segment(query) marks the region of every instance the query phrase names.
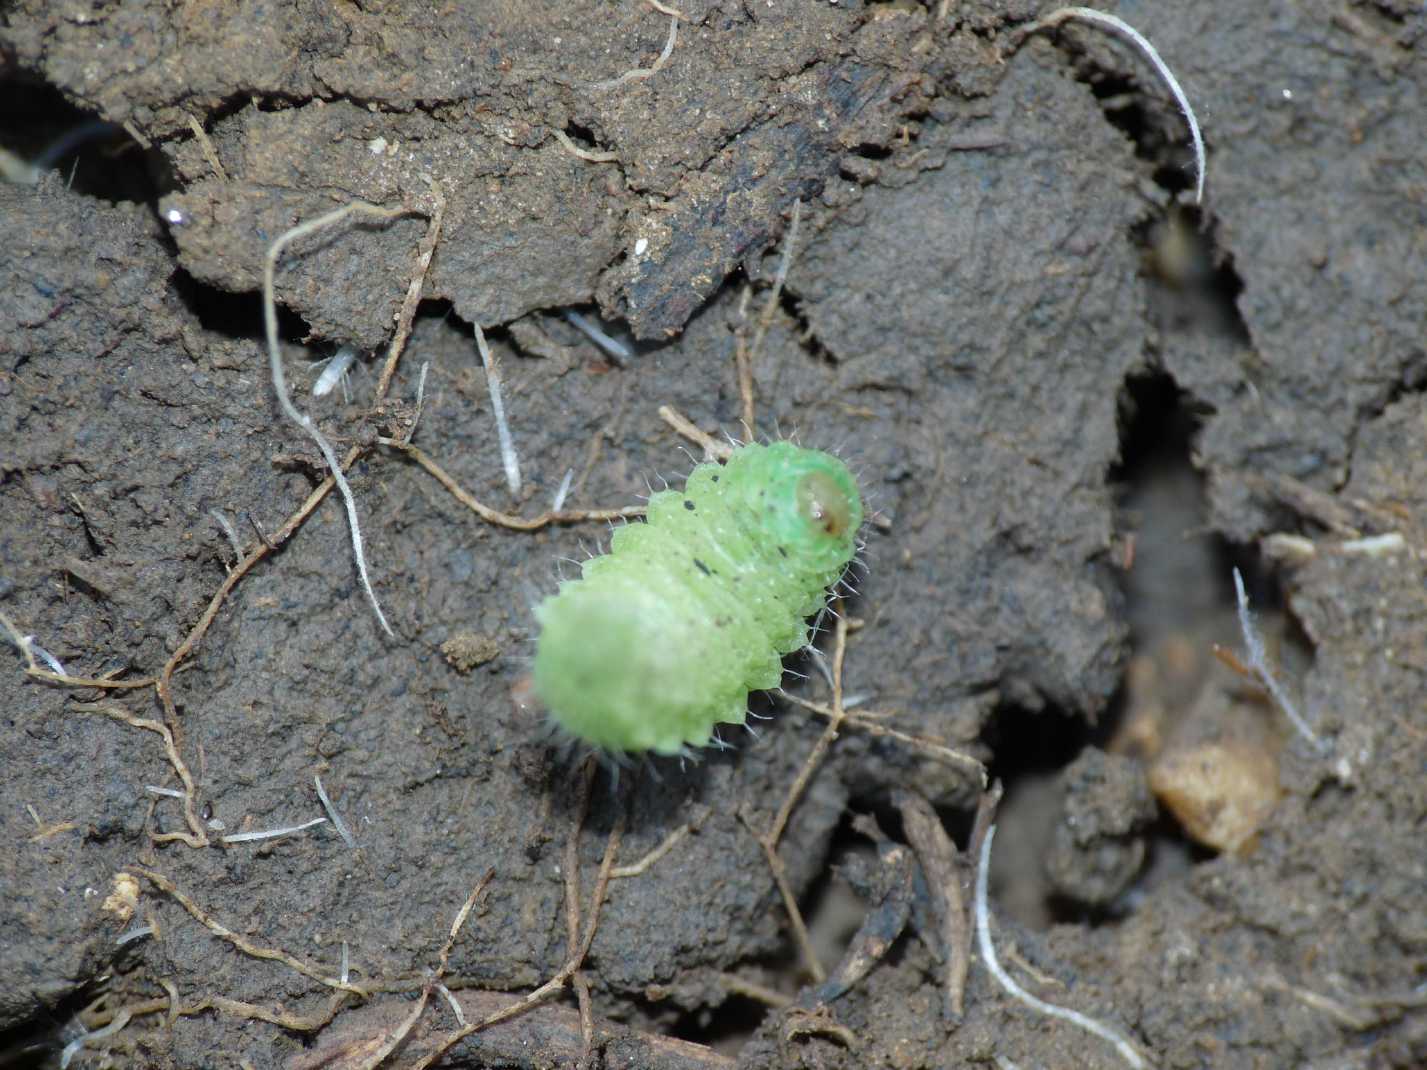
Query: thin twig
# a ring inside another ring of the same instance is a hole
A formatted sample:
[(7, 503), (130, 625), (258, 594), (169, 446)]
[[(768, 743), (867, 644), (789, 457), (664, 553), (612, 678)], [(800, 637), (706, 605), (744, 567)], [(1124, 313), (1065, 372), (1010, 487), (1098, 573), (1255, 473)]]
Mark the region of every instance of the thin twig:
[(43, 681), (78, 688), (90, 687), (102, 689), (137, 689), (152, 686), (156, 680), (152, 677), (129, 680), (115, 680), (102, 677), (98, 678), (74, 677), (62, 671), (53, 671), (40, 667), (36, 660), (36, 655), (42, 655), (48, 664), (63, 666), (34, 643), (34, 637), (23, 635), (6, 613), (0, 612), (0, 624), (13, 644), (18, 648), (26, 663), (25, 671), (28, 676)]
[(235, 560), (241, 560), (243, 556), (242, 548), (235, 529), (226, 516), (218, 508), (210, 509), (210, 514), (218, 524), (226, 536), (235, 555)]
[(133, 690), (154, 686), (157, 678), (149, 677), (121, 680), (110, 679), (105, 677), (77, 677), (63, 673), (57, 673), (36, 667), (25, 671), (32, 678), (73, 688), (90, 688), (116, 690)]
[(427, 230), (419, 244), (415, 271), (409, 281), (406, 295), (398, 314), (397, 323), (375, 391), (374, 406), (385, 399), (413, 325), (427, 274), (440, 234), (446, 202), (439, 185), (428, 178), (432, 196), (432, 203)]
[[(796, 250), (802, 210), (801, 198), (796, 198), (792, 205), (790, 222), (784, 236), (783, 249), (778, 268), (775, 274), (774, 284), (760, 318), (760, 331), (765, 332), (774, 317)], [(761, 335), (755, 337), (754, 353), (761, 340)]]
[(463, 927), (476, 903), (493, 878), (496, 871), (491, 867), (479, 878), (453, 920), (449, 930), (448, 937), (439, 956), (437, 975), (443, 977), (449, 961), (449, 957)]
[(362, 202), (352, 202), (292, 228), (277, 237), (268, 248), (263, 265), (263, 313), (272, 384), (282, 410), (287, 417), (311, 438), (322, 454), (344, 502), (348, 518), (353, 553), (362, 587), (383, 630), (390, 636), (394, 636), (379, 603), (369, 577), (354, 495), (331, 445), (308, 414), (299, 411), (292, 402), (286, 383), (277, 331), (275, 276), (277, 261), (283, 249), (296, 240), (357, 214), (384, 221), (412, 212), (408, 207), (384, 208)]
[(784, 236), (782, 253), (773, 284), (769, 292), (762, 312), (759, 317), (752, 342), (745, 346), (741, 334), (736, 343), (735, 356), (742, 407), (742, 420), (745, 438), (752, 440), (754, 433), (754, 386), (752, 369), (778, 308), (782, 293), (794, 256), (801, 217), (801, 199), (794, 199), (791, 218)]
[(279, 949), (268, 948), (251, 941), (221, 924), (182, 891), (167, 876), (141, 866), (129, 866), (131, 871), (143, 876), (178, 903), (196, 920), (216, 936), (230, 943), (240, 951), (257, 959), (280, 962), (312, 980), (329, 987), (363, 997), (368, 995), (367, 989), (328, 975), (318, 967)]
[(619, 154), (613, 151), (593, 151), (582, 149), (563, 131), (554, 127), (550, 127), (551, 132), (559, 144), (574, 156), (587, 162), (597, 163), (618, 162)]
[(979, 952), (988, 969), (996, 980), (1009, 995), (1038, 1013), (1074, 1024), (1110, 1043), (1127, 1063), (1136, 1070), (1144, 1070), (1149, 1064), (1126, 1038), (1108, 1026), (1079, 1012), (1049, 1003), (1027, 992), (1005, 971), (997, 958), (990, 934), (987, 895), (990, 856), (995, 829), (992, 824), (981, 847), (975, 894), (975, 913)]
[(126, 1011), (120, 1011), (108, 1025), (84, 1034), (70, 1041), (62, 1050), (59, 1062), (61, 1070), (66, 1070), (76, 1054), (85, 1046), (118, 1033), (127, 1025), (132, 1016)]
[(349, 828), (336, 809), (324, 788), (319, 776), (314, 776), (314, 782), (318, 796), (335, 829), (347, 847), (352, 850), (357, 847), (356, 841)]
[(702, 447), (708, 459), (727, 460), (733, 452), (735, 447), (704, 432), (680, 412), (669, 405), (662, 405), (658, 410), (658, 416), (679, 434)]
[(224, 183), (228, 182), (228, 176), (204, 128), (196, 118), (188, 116), (188, 124), (198, 143), (202, 154), (217, 178)]
[(718, 976), (719, 983), (729, 993), (742, 996), (776, 1009), (786, 1008), (794, 1002), (793, 998), (768, 987), (732, 974), (723, 973)]
[[(582, 965), (589, 952), (596, 934), (602, 906), (605, 899), (627, 819), (627, 811), (621, 806), (608, 838), (592, 894), (588, 925), (574, 960)], [(588, 989), (578, 965), (571, 976), (579, 981), (585, 992), (585, 996), (581, 1003), (581, 1028), (582, 1038), (581, 1065), (588, 1066), (593, 1046), (593, 1010), (588, 998)]]
[(832, 660), (833, 698), (828, 724), (810, 752), (787, 794), (767, 833), (768, 840), (775, 849), (802, 794), (832, 743), (837, 739), (843, 721), (847, 716), (842, 703), (842, 675), (845, 656), (848, 625), (845, 616), (837, 614), (834, 630), (834, 648)]
[(191, 847), (208, 846), (208, 840), (204, 826), (197, 812), (195, 800), (196, 792), (195, 782), (179, 751), (173, 734), (168, 726), (161, 722), (135, 716), (120, 706), (102, 703), (78, 703), (71, 707), (75, 711), (99, 713), (139, 729), (153, 732), (161, 737), (166, 756), (183, 784), (182, 798), (185, 821), (190, 830), (156, 834), (152, 837), (156, 842), (181, 841)]
[(690, 825), (684, 824), (669, 833), (657, 846), (636, 862), (628, 865), (616, 867), (611, 873), (611, 879), (630, 878), (640, 876), (672, 850), (690, 831)]
[(970, 960), (970, 926), (962, 894), (962, 876), (956, 864), (957, 854), (955, 846), (935, 811), (923, 797), (911, 791), (898, 789), (892, 797), (902, 817), (904, 829), (921, 865), (940, 927), (939, 935), (946, 957), (944, 984), (946, 1009), (949, 1017), (959, 1022), (964, 1010), (964, 995)]
[[(563, 857), (564, 874), (565, 912), (567, 932), (567, 959), (573, 961), (577, 955), (580, 943), (580, 894), (578, 845), (580, 833), (587, 815), (596, 768), (596, 760), (591, 756), (585, 762), (582, 768), (574, 819)], [(592, 1038), (592, 1003), (589, 987), (577, 968), (572, 975), (572, 985), (575, 990), (580, 1014), (582, 1039), (586, 1051)], [(591, 1031), (587, 1034), (587, 1022)]]
[(609, 835), (591, 896), (588, 924), (578, 952), (579, 961), (582, 965), (594, 941), (603, 904), (605, 900), (627, 819), (626, 811), (621, 808)]
[(68, 676), (66, 669), (56, 656), (35, 642), (35, 636), (25, 636), (26, 651), (43, 661), (56, 676)]
[(504, 409), (502, 389), (502, 379), (499, 361), (489, 348), (483, 331), (478, 323), (474, 323), (473, 328), (478, 351), (484, 367), (497, 431), (500, 452), (508, 486), (513, 495), (518, 495), (522, 486), (518, 457)]
[(408, 1014), (404, 1017), (384, 1040), (360, 1066), (357, 1070), (375, 1070), (402, 1042), (420, 1018), (429, 999), (432, 987), (429, 983), (422, 987), (417, 1000)]
[(404, 440), (410, 444), (419, 424), (424, 408), (424, 398), (430, 362), (426, 361), (422, 363), (419, 373), (416, 394), (415, 411), (410, 424), (404, 436)]
[(62, 821), (46, 825), (32, 804), (26, 804), (26, 808), (34, 822), (37, 830), (28, 840), (32, 843), (41, 842), (63, 832), (73, 830), (79, 827), (75, 821)]
[(635, 68), (627, 71), (615, 78), (605, 81), (593, 83), (589, 88), (602, 91), (618, 87), (631, 81), (647, 79), (661, 71), (672, 54), (677, 38), (677, 32), (680, 15), (670, 14), (670, 28), (667, 40), (663, 49), (651, 67), (647, 68)]
[[(974, 868), (979, 866), (979, 860), (982, 846), (994, 821), (1004, 790), (1002, 782), (998, 778), (979, 797), (969, 840), (967, 853)], [(973, 869), (971, 884), (974, 888), (977, 869)]]
[(1128, 39), (1148, 61), (1169, 90), (1186, 121), (1191, 136), (1196, 167), (1195, 204), (1202, 204), (1205, 184), (1206, 157), (1203, 139), (1198, 122), (1185, 92), (1173, 73), (1154, 47), (1142, 34), (1127, 23), (1113, 15), (1085, 7), (1064, 7), (1050, 13), (1025, 28), (1017, 37), (1017, 42), (1038, 31), (1055, 27), (1066, 21), (1079, 20), (1107, 29)]
[(319, 817), (298, 825), (265, 830), (229, 834), (221, 837), (221, 842), (228, 843), (233, 843), (263, 841), (285, 837), (328, 822), (328, 817)]
[[(881, 719), (898, 716), (895, 711), (848, 709), (850, 700), (845, 698), (843, 705), (843, 723), (849, 727), (854, 727), (870, 736), (891, 739), (905, 744), (949, 765), (972, 770), (979, 777), (981, 788), (986, 786), (986, 770), (984, 764), (972, 756), (931, 738), (911, 734), (880, 723)], [(777, 694), (788, 701), (803, 708), (816, 715), (830, 720), (836, 715), (830, 706), (810, 700), (780, 689)]]
[(121, 123), (121, 127), (128, 133), (141, 148), (147, 152), (153, 147), (153, 143), (132, 120), (126, 119)]
[[(176, 984), (172, 981), (161, 977), (158, 982), (165, 990), (168, 997), (167, 1007), (168, 1011), (167, 1020), (167, 1026), (171, 1030), (180, 1015), (180, 998)], [(334, 993), (334, 1001), (345, 999), (345, 993)]]
[(524, 518), (487, 507), (467, 491), (435, 461), (420, 448), (400, 440), (385, 438), (377, 438), (379, 444), (402, 452), (435, 478), (456, 499), (487, 522), (518, 531), (534, 531), (556, 523), (570, 523), (593, 520), (616, 520), (642, 516), (645, 511), (643, 507), (627, 507), (618, 509), (546, 511), (533, 518)]
[(1322, 754), (1328, 750), (1327, 744), (1314, 733), (1306, 721), (1299, 713), (1286, 691), (1268, 665), (1263, 642), (1253, 619), (1244, 582), (1239, 569), (1235, 566), (1233, 574), (1237, 598), (1238, 619), (1248, 656), (1248, 667), (1265, 688), (1301, 736)]
[(746, 807), (740, 807), (737, 815), (764, 852), (765, 858), (776, 887), (783, 901), (795, 939), (800, 949), (808, 975), (819, 985), (826, 980), (826, 972), (821, 963), (787, 877), (786, 868), (775, 847), (764, 833), (758, 832), (753, 815)]
[(463, 1027), (467, 1025), (467, 1021), (463, 1009), (450, 989), (444, 984), (438, 982), (434, 986), (435, 990), (446, 1000), (456, 1019), (458, 1026)]
[(574, 479), (575, 471), (573, 466), (567, 470), (552, 499), (551, 511), (557, 513), (561, 510), (568, 495)]
[(761, 846), (788, 915), (795, 937), (799, 945), (809, 974), (820, 985), (827, 976), (817, 954), (786, 875), (786, 869), (778, 853), (778, 844), (794, 809), (831, 744), (835, 740), (845, 714), (843, 710), (842, 673), (845, 654), (848, 623), (845, 615), (835, 613), (837, 621), (834, 633), (834, 652), (832, 662), (833, 716), (806, 759), (766, 832), (760, 833), (756, 828), (751, 815), (744, 807), (737, 814)]
[(247, 518), (260, 541), (269, 551), (275, 550), (276, 546), (272, 542), (259, 524), (257, 520), (251, 513), (247, 513)]
[(75, 821), (63, 821), (47, 825), (43, 823), (32, 805), (27, 804), (26, 808), (35, 822), (37, 831), (28, 838), (29, 843), (39, 843), (65, 832), (77, 830), (79, 826)]
[(618, 365), (625, 366), (633, 359), (634, 353), (627, 345), (609, 335), (589, 319), (572, 309), (567, 309), (561, 314), (565, 320), (586, 336)]
[(596, 768), (596, 759), (592, 756), (585, 760), (581, 768), (571, 833), (566, 843), (563, 855), (563, 881), (567, 935), (567, 955), (573, 957), (578, 946), (580, 933), (580, 910), (579, 899), (580, 891), (578, 865), (578, 842), (581, 829), (587, 816)]
[(624, 816), (622, 811), (609, 837), (591, 898), (588, 927), (575, 952), (552, 977), (522, 998), (476, 1022), (472, 1022), (450, 1033), (411, 1066), (408, 1070), (426, 1070), (456, 1044), (470, 1035), (519, 1015), (555, 996), (580, 968), (592, 944), (623, 830)]
[(166, 997), (145, 1000), (120, 1008), (111, 1014), (102, 1011), (95, 1017), (113, 1022), (123, 1015), (134, 1017), (167, 1012), (167, 1025), (171, 1028), (179, 1017), (190, 1017), (216, 1010), (240, 1018), (263, 1021), (296, 1032), (315, 1032), (329, 1023), (349, 997), (344, 991), (334, 993), (325, 1012), (308, 1016), (299, 1016), (216, 995), (207, 996), (193, 1004), (182, 1005), (179, 1000), (179, 994), (172, 981), (161, 977), (157, 982), (167, 993)]
[(1265, 987), (1291, 994), (1306, 1005), (1331, 1017), (1346, 1028), (1357, 1031), (1366, 1030), (1382, 1021), (1382, 1013), (1371, 1008), (1352, 1006), (1342, 1001), (1306, 988), (1289, 984), (1281, 978), (1269, 976), (1261, 982)]

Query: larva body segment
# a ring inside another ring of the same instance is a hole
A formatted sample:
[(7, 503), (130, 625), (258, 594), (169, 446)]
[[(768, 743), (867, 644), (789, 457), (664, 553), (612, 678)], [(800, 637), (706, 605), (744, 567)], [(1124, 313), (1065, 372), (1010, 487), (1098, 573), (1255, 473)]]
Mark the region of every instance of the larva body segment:
[(807, 618), (824, 606), (827, 588), (839, 578), (854, 554), (863, 509), (854, 476), (839, 459), (823, 452), (780, 443), (739, 447), (724, 466), (709, 462), (695, 467), (682, 491), (669, 489), (651, 496), (645, 523), (632, 523), (615, 532), (609, 553), (585, 562), (580, 579), (566, 581), (535, 610), (541, 630), (534, 666), (535, 691), (556, 721), (573, 736), (606, 750), (673, 754), (708, 743), (716, 723), (743, 723), (749, 691), (777, 687), (782, 675), (781, 657), (808, 642)]

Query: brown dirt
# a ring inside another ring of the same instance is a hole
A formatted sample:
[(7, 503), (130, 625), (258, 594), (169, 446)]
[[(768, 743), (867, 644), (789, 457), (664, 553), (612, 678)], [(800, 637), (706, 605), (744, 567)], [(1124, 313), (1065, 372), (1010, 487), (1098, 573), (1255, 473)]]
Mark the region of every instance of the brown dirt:
[[(289, 377), (340, 449), (364, 447), (351, 473), (378, 593), (398, 635), (385, 638), (360, 593), (336, 497), (240, 582), (174, 680), (174, 725), (210, 847), (152, 839), (187, 827), (181, 801), (145, 790), (181, 786), (157, 733), (118, 719), (165, 720), (153, 688), (103, 694), (26, 679), (18, 656), (1, 676), (0, 1065), (56, 1065), (64, 1042), (130, 1008), (130, 1024), (84, 1049), (72, 1065), (344, 1067), (402, 1020), (476, 879), (494, 874), (451, 955), (446, 979), (474, 1018), (535, 987), (566, 961), (564, 854), (578, 807), (573, 763), (519, 704), (536, 600), (607, 528), (592, 522), (523, 533), (482, 523), (413, 463), (374, 444), (430, 366), (417, 442), (484, 502), (533, 516), (574, 467), (573, 507), (622, 506), (688, 465), (658, 406), (734, 432), (740, 407), (732, 357), (746, 285), (757, 313), (796, 199), (803, 202), (799, 250), (755, 369), (759, 429), (845, 450), (877, 509), (847, 657), (847, 690), (898, 714), (894, 727), (972, 748), (1008, 783), (991, 883), (997, 942), (1010, 971), (1039, 997), (1103, 1018), (1164, 1068), (1427, 1066), (1427, 600), (1427, 415), (1419, 389), (1427, 368), (1427, 154), (1422, 133), (1427, 17), (1419, 5), (1120, 4), (1174, 66), (1206, 122), (1210, 200), (1189, 210), (1181, 120), (1123, 45), (1076, 28), (1011, 47), (1033, 4), (897, 3), (687, 0), (670, 62), (652, 78), (595, 86), (657, 58), (670, 22), (641, 0), (427, 5), (231, 1), (66, 5), (19, 0), (0, 15), (0, 146), (28, 157), (89, 118), (109, 121), (34, 184), (0, 185), (0, 611), (78, 675), (155, 675), (193, 627), (235, 559), (214, 509), (251, 551), (323, 478), (321, 457), (280, 414), (268, 379), (256, 292), (266, 245), (287, 227), (352, 199), (429, 206), (433, 182), (447, 205), (417, 324), (382, 412), (369, 413), (380, 360), (364, 358), (343, 397), (311, 398), (308, 358), (386, 342), (427, 220), (348, 223), (298, 245), (278, 271)], [(960, 1021), (942, 1003), (946, 957), (921, 875), (908, 886), (895, 788), (935, 803), (964, 854), (977, 785), (899, 741), (845, 729), (797, 810), (780, 851), (829, 970), (852, 940), (841, 994), (807, 985), (764, 854), (736, 811), (766, 825), (818, 735), (817, 723), (776, 702), (765, 732), (687, 769), (667, 761), (598, 780), (577, 847), (585, 896), (620, 812), (626, 864), (688, 825), (669, 855), (611, 887), (584, 973), (593, 991), (596, 1066), (1122, 1067), (1104, 1042), (1013, 1002), (973, 960)], [(1262, 828), (1232, 855), (1195, 846), (1173, 813), (1148, 807), (1145, 768), (1191, 710), (1258, 710), (1279, 797)], [(1284, 640), (1285, 682), (1328, 749), (1310, 747), (1207, 651), (1236, 644), (1229, 557)], [(581, 1025), (569, 996), (452, 1049), (445, 1066), (573, 1066)], [(222, 927), (334, 974), (346, 944), (354, 982), (401, 981), (328, 1014), (333, 990), (286, 964), (239, 952), (143, 875), (132, 915), (125, 895), (139, 866), (164, 874)], [(506, 492), (472, 321), (492, 332), (528, 488), (519, 501)], [(354, 851), (328, 825), (269, 843), (220, 843), (222, 833), (295, 824), (320, 816), (317, 774), (352, 827)], [(559, 315), (571, 305), (604, 318), (637, 352), (616, 367)], [(410, 1066), (455, 1020), (439, 994), (388, 1066)], [(766, 1013), (730, 990), (729, 974), (776, 989), (794, 1002)], [(851, 817), (871, 812), (889, 837), (874, 855)], [(1354, 538), (1394, 533), (1401, 546), (1368, 553)], [(577, 159), (553, 132), (613, 160)]]

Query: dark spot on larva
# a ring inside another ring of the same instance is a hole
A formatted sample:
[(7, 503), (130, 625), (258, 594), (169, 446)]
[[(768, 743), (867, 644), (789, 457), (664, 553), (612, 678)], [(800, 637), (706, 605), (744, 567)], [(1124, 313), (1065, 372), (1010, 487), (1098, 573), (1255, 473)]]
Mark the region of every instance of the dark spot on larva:
[(785, 547), (780, 544), (777, 548), (780, 556), (784, 558), (788, 558), (788, 553)]
[(798, 484), (797, 493), (799, 508), (805, 518), (826, 534), (839, 539), (846, 533), (851, 519), (850, 514), (851, 508), (846, 496), (840, 487), (826, 475), (814, 472), (804, 477)]
[(697, 558), (693, 558), (693, 564), (706, 576), (712, 575), (711, 570), (702, 561)]
[(715, 483), (719, 482), (719, 475), (715, 474), (710, 477), (712, 482)]
[(685, 499), (683, 503), (685, 509), (689, 511), (695, 511), (696, 507), (694, 502), (689, 499)]

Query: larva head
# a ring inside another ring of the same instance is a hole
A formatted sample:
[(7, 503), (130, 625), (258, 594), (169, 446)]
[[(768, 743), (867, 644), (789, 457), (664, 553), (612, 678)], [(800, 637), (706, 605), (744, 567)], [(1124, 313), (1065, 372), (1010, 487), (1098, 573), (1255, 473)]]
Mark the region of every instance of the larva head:
[(823, 451), (802, 448), (785, 441), (772, 444), (750, 458), (749, 464), (763, 466), (758, 477), (742, 482), (748, 488), (746, 502), (759, 513), (758, 525), (777, 545), (781, 553), (809, 572), (838, 572), (854, 555), (857, 535), (864, 515), (855, 477), (840, 459)]

